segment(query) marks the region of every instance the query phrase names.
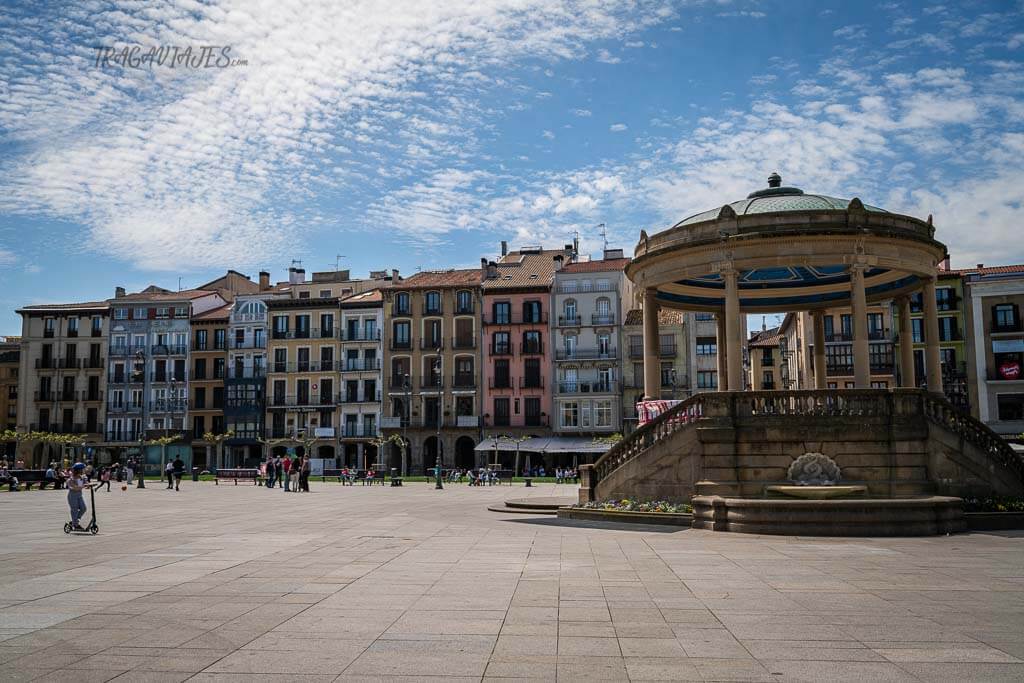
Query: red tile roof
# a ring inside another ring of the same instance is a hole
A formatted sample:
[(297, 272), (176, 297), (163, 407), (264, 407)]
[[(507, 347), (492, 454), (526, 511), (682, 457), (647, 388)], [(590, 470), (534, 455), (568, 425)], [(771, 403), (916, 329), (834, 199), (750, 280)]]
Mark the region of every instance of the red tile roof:
[(197, 299), (209, 296), (215, 296), (219, 293), (208, 290), (199, 290), (197, 289), (174, 292), (157, 288), (149, 288), (140, 292), (129, 294), (109, 300), (113, 304), (120, 302), (166, 302), (181, 301)]
[(106, 301), (94, 301), (92, 302), (66, 303), (58, 304), (45, 304), (29, 305), (21, 308), (16, 312), (27, 311), (55, 311), (94, 310), (107, 310), (110, 304)]
[(372, 304), (381, 303), (384, 298), (380, 289), (375, 289), (348, 296), (340, 301), (341, 305), (364, 304)]
[(779, 326), (762, 331), (758, 331), (753, 334), (748, 342), (748, 347), (768, 347), (777, 346), (782, 338)]
[(585, 273), (589, 272), (622, 271), (630, 263), (631, 259), (627, 258), (622, 258), (618, 259), (596, 260), (573, 263), (565, 265), (559, 272), (564, 273)]
[(566, 251), (558, 249), (523, 253), (519, 251), (513, 251), (502, 257), (497, 264), (498, 278), (485, 278), (482, 285), (485, 292), (512, 289), (549, 289), (553, 280), (554, 268), (554, 256), (559, 255), (565, 256)]
[(441, 271), (422, 271), (391, 285), (386, 289), (395, 290), (404, 290), (434, 288), (476, 286), (480, 286), (482, 279), (482, 269), (452, 269)]
[(1024, 274), (1024, 265), (1007, 265), (1003, 266), (993, 266), (977, 268), (954, 269), (949, 271), (940, 271), (940, 275), (944, 272), (948, 272), (963, 275), (983, 275), (1006, 274)]
[(191, 317), (193, 321), (208, 321), (227, 320), (229, 316), (232, 305), (227, 303), (226, 305), (212, 309)]
[[(679, 310), (661, 308), (659, 311), (659, 327), (683, 324), (684, 312)], [(631, 309), (626, 315), (624, 325), (629, 326), (641, 326), (643, 322), (643, 313), (642, 309)]]

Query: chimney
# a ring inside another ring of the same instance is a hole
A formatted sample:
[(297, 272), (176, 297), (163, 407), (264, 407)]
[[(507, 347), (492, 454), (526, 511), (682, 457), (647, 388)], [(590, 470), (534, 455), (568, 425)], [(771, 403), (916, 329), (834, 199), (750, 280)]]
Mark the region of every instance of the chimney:
[(264, 291), (270, 289), (270, 276), (269, 272), (265, 271), (259, 271), (259, 291)]
[(289, 267), (289, 284), (303, 284), (305, 281), (305, 271), (303, 268), (293, 267)]
[(623, 249), (605, 249), (603, 253), (603, 259), (608, 260), (619, 259), (624, 258), (624, 253)]
[(498, 277), (498, 273), (497, 264), (493, 261), (487, 262), (486, 271), (486, 277), (489, 279), (494, 279)]
[(115, 288), (115, 298), (121, 298), (126, 296), (126, 291), (124, 287), (119, 286)]
[(553, 256), (554, 265), (554, 269), (556, 272), (561, 270), (563, 266), (564, 258), (561, 254)]
[(977, 270), (981, 271), (984, 267), (984, 264), (982, 263), (978, 263), (976, 266)]
[(502, 257), (506, 256), (508, 252), (508, 248), (507, 241), (503, 240), (501, 242), (501, 255)]
[(573, 242), (573, 252), (572, 256), (574, 263), (578, 257), (578, 251), (579, 247), (578, 245), (579, 241), (578, 237), (574, 237)]
[(392, 283), (396, 283), (400, 281), (399, 270), (397, 269), (392, 269)]

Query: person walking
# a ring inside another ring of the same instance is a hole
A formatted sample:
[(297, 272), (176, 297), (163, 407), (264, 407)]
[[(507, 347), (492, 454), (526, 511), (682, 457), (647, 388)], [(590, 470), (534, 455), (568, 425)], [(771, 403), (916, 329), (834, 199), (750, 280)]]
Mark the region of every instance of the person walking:
[(274, 488), (275, 473), (275, 469), (272, 457), (268, 456), (267, 460), (263, 464), (264, 476), (265, 474), (266, 487), (270, 489)]
[(126, 478), (126, 482), (129, 486), (133, 484), (134, 473), (135, 467), (135, 462), (134, 458), (129, 458), (127, 461), (125, 470)]
[(102, 488), (105, 483), (108, 492), (110, 492), (111, 480), (111, 474), (110, 469), (105, 467), (101, 471), (99, 477), (100, 481), (99, 487)]
[(304, 455), (301, 461), (300, 478), (300, 487), (303, 492), (309, 492), (309, 478), (311, 470), (311, 464), (310, 459)]
[(275, 456), (274, 460), (274, 464), (275, 478), (277, 482), (279, 488), (282, 488), (284, 485), (282, 480), (285, 474), (282, 459), (280, 456)]
[(173, 461), (166, 463), (164, 473), (167, 480), (167, 489), (169, 490), (173, 489)]
[(285, 457), (281, 458), (282, 462), (283, 483), (284, 491), (289, 493), (291, 490), (290, 484), (291, 482), (291, 471), (292, 463), (290, 458), (286, 455)]
[(175, 459), (172, 464), (175, 487), (176, 492), (180, 490), (180, 483), (184, 472), (185, 464), (179, 455)]
[(295, 455), (291, 460), (290, 479), (292, 492), (300, 492), (299, 480), (300, 478), (301, 462), (299, 456)]
[(85, 465), (82, 463), (77, 463), (72, 467), (70, 475), (67, 481), (68, 493), (68, 502), (70, 510), (72, 526), (74, 530), (83, 530), (79, 523), (79, 521), (86, 511), (86, 505), (81, 491), (91, 487), (85, 475)]

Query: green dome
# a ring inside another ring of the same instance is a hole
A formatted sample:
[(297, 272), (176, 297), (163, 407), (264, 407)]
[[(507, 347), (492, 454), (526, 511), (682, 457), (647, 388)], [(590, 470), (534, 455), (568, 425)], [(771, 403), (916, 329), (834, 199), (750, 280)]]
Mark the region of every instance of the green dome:
[[(769, 178), (769, 188), (753, 192), (745, 199), (732, 202), (729, 205), (738, 216), (757, 214), (799, 211), (810, 211), (833, 210), (845, 211), (849, 207), (850, 200), (815, 194), (806, 194), (799, 188), (781, 186), (781, 178), (774, 172)], [(721, 207), (693, 215), (679, 222), (675, 227), (693, 224), (716, 219), (721, 211)], [(884, 209), (864, 204), (864, 209), (870, 212), (887, 213)]]

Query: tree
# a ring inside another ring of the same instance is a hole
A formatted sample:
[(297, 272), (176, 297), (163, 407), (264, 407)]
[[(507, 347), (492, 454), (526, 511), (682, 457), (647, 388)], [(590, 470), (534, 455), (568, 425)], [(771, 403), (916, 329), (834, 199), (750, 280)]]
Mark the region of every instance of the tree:
[(60, 434), (42, 431), (20, 431), (8, 429), (0, 432), (0, 441), (5, 442), (14, 441), (16, 445), (15, 450), (15, 458), (16, 460), (22, 443), (31, 442), (38, 442), (63, 446), (82, 447), (86, 443), (82, 435), (66, 434)]
[(179, 433), (174, 435), (167, 435), (148, 440), (144, 442), (144, 445), (159, 445), (161, 448), (161, 456), (160, 475), (162, 478), (166, 464), (166, 446), (177, 441), (182, 437)]
[(406, 456), (408, 444), (404, 438), (398, 434), (392, 434), (387, 437), (380, 436), (370, 442), (377, 447), (378, 453), (378, 461), (384, 462), (380, 460), (384, 447), (393, 443), (397, 445), (400, 451), (401, 465), (401, 471), (404, 477), (407, 470), (406, 463)]
[[(203, 440), (215, 443), (216, 454), (215, 465), (216, 470), (222, 469), (223, 463), (223, 441), (234, 437), (234, 432), (231, 430), (220, 434), (215, 434), (212, 432), (208, 432), (203, 435)], [(206, 467), (209, 468), (209, 462)]]

